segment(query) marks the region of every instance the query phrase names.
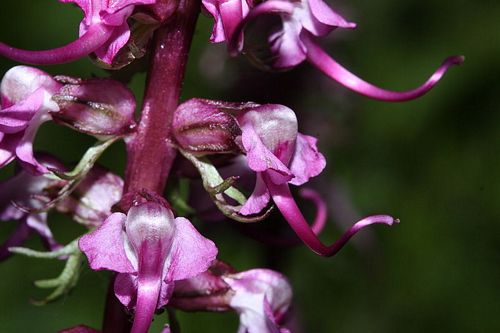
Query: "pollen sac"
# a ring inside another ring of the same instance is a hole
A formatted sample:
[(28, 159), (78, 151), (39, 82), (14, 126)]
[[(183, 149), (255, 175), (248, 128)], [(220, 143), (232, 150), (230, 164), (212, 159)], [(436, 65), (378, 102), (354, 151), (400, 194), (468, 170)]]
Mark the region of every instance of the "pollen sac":
[(64, 81), (65, 85), (58, 93), (51, 98), (58, 104), (60, 111), (52, 113), (53, 119), (57, 122), (70, 126), (78, 131), (92, 135), (101, 136), (109, 136), (124, 135), (132, 131), (136, 125), (134, 118), (135, 106), (136, 106), (135, 99), (131, 91), (119, 82), (109, 79), (91, 79), (85, 80), (73, 79)]
[(235, 115), (241, 111), (253, 107), (254, 103), (234, 103), (201, 99), (191, 99), (180, 105), (175, 112), (173, 123), (174, 135), (175, 139), (180, 147), (185, 150), (198, 155), (224, 153), (236, 153), (241, 151), (240, 146), (235, 138), (241, 135), (241, 131), (236, 120)]

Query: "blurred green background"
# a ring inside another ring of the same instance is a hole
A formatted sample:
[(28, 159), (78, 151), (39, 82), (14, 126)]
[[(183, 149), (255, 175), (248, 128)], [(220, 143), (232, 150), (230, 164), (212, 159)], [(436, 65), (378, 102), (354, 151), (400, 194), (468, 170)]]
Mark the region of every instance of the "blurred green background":
[[(339, 0), (331, 5), (359, 26), (354, 31), (334, 31), (324, 45), (336, 59), (366, 79), (387, 88), (408, 89), (422, 82), (447, 55), (465, 54), (466, 64), (450, 71), (433, 91), (416, 101), (393, 104), (372, 101), (350, 92), (327, 79), (307, 64), (287, 73), (266, 73), (256, 70), (244, 59), (227, 59), (224, 47), (207, 44), (212, 22), (206, 17), (200, 18), (185, 84), (184, 98), (199, 97), (287, 104), (299, 114), (301, 131), (318, 137), (320, 147), (329, 160), (327, 170), (310, 185), (325, 195), (332, 218), (323, 236), (324, 241), (332, 241), (356, 215), (386, 213), (399, 217), (402, 223), (392, 228), (375, 227), (362, 233), (334, 258), (320, 258), (302, 246), (283, 249), (271, 248), (245, 236), (229, 222), (197, 226), (218, 244), (221, 258), (241, 270), (257, 267), (273, 267), (288, 275), (294, 288), (294, 312), (298, 332), (324, 333), (337, 332), (500, 332), (500, 153), (500, 26), (500, 1), (433, 0), (379, 1)], [(29, 298), (42, 298), (47, 291), (35, 289), (31, 281), (58, 275), (63, 263), (15, 256), (0, 264), (0, 332), (49, 332), (83, 323), (98, 328), (101, 322), (108, 276), (106, 272), (95, 273), (83, 267), (80, 283), (71, 295), (55, 303), (42, 307), (30, 305)], [(0, 40), (19, 47), (38, 49), (58, 46), (75, 38), (81, 14), (77, 8), (50, 0), (2, 0), (0, 7)], [(55, 154), (66, 162), (75, 162), (94, 139), (51, 124), (42, 127), (36, 143), (37, 148)], [(238, 317), (234, 314), (178, 314), (183, 332), (236, 332)], [(84, 59), (75, 63), (42, 68), (51, 73), (84, 77), (107, 74)], [(50, 222), (59, 241), (68, 242), (84, 230), (63, 216), (52, 215)], [(123, 145), (117, 144), (103, 156), (102, 163), (122, 175), (125, 162)], [(140, 102), (144, 73), (135, 75), (130, 85)], [(4, 240), (14, 228), (15, 223), (5, 222), (0, 228), (0, 240)], [(0, 75), (16, 64), (0, 58)], [(151, 331), (157, 333), (166, 316), (160, 315)], [(40, 249), (40, 242), (34, 237), (27, 245)], [(3, 179), (12, 173), (12, 166), (1, 172)]]

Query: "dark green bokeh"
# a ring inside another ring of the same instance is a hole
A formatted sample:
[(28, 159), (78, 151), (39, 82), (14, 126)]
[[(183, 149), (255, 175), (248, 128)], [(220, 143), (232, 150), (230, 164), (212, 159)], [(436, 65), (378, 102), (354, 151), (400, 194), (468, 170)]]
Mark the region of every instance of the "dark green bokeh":
[[(231, 262), (240, 270), (256, 267), (277, 267), (290, 277), (295, 293), (294, 309), (306, 332), (499, 332), (500, 290), (500, 178), (500, 116), (498, 109), (500, 86), (500, 39), (498, 22), (500, 4), (493, 1), (373, 0), (338, 0), (335, 7), (360, 26), (354, 31), (335, 31), (326, 44), (329, 52), (349, 68), (372, 82), (394, 89), (410, 88), (420, 82), (449, 54), (463, 54), (468, 58), (462, 67), (452, 69), (431, 93), (415, 101), (398, 104), (375, 102), (348, 92), (306, 65), (290, 73), (274, 74), (258, 72), (243, 60), (225, 59), (224, 48), (207, 45), (211, 23), (206, 17), (201, 20), (196, 34), (184, 92), (185, 97), (223, 98), (228, 100), (251, 99), (261, 102), (281, 102), (293, 107), (299, 115), (303, 131), (318, 136), (329, 163), (326, 172), (312, 184), (328, 195), (333, 179), (343, 184), (361, 215), (388, 213), (400, 218), (403, 223), (393, 228), (376, 227), (369, 231), (372, 240), (370, 249), (349, 246), (334, 258), (320, 258), (303, 247), (276, 251), (240, 234), (224, 222), (206, 232), (219, 246), (221, 259)], [(80, 284), (70, 296), (51, 305), (38, 307), (29, 304), (29, 299), (43, 297), (43, 292), (33, 287), (31, 281), (58, 275), (60, 262), (42, 261), (16, 256), (0, 264), (0, 332), (48, 332), (82, 323), (95, 327), (100, 327), (108, 274), (83, 269)], [(2, 0), (0, 15), (0, 40), (21, 47), (39, 49), (57, 46), (74, 39), (81, 15), (78, 10), (52, 0)], [(47, 125), (40, 132), (36, 146), (57, 155), (66, 162), (76, 161), (93, 139), (54, 125)], [(236, 332), (236, 314), (178, 314), (184, 332)], [(77, 63), (43, 68), (51, 73), (85, 77), (106, 74), (84, 59)], [(59, 240), (69, 241), (84, 230), (65, 217), (53, 216), (51, 223)], [(119, 173), (123, 172), (125, 158), (122, 145), (117, 145), (102, 158), (103, 164)], [(140, 101), (145, 74), (139, 74), (132, 80), (132, 88)], [(324, 240), (333, 240), (340, 231), (332, 222), (325, 231)], [(2, 241), (13, 230), (14, 223), (3, 223), (0, 232)], [(0, 59), (0, 75), (16, 63)], [(157, 332), (167, 316), (160, 316), (151, 332)], [(39, 242), (34, 239), (27, 245), (39, 248)], [(219, 73), (216, 68), (225, 61), (225, 66)]]

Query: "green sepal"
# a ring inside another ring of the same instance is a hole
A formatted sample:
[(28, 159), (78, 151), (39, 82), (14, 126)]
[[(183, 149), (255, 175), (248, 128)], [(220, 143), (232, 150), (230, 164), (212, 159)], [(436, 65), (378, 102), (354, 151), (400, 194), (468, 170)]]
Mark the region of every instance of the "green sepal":
[[(242, 205), (244, 205), (247, 200), (243, 193), (233, 186), (233, 185), (239, 177), (234, 176), (226, 179), (222, 178), (218, 171), (206, 158), (192, 154), (179, 148), (180, 153), (193, 164), (201, 175), (203, 186), (208, 193), (219, 210), (227, 217), (239, 222), (247, 223), (251, 223), (260, 221), (267, 217), (273, 208), (270, 208), (262, 214), (250, 217), (244, 216), (239, 214)], [(223, 195), (226, 195), (237, 202), (239, 205), (233, 205), (227, 202)]]

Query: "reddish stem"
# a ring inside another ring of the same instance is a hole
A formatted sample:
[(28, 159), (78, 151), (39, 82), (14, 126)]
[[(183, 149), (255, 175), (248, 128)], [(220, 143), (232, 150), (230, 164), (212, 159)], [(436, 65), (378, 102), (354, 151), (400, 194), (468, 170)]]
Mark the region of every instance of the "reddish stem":
[(129, 158), (126, 171), (125, 193), (143, 189), (147, 189), (159, 193), (163, 192), (171, 166), (176, 154), (175, 150), (169, 145), (168, 141), (171, 136), (171, 124), (174, 112), (178, 104), (190, 46), (200, 6), (199, 0), (183, 0), (173, 15), (155, 34), (154, 41), (154, 49), (147, 81), (141, 119), (136, 136), (127, 143), (128, 157)]
[[(181, 0), (174, 14), (155, 33), (152, 43), (152, 55), (146, 85), (140, 123), (136, 135), (127, 141), (127, 151), (128, 157), (124, 189), (124, 193), (131, 193), (145, 189), (161, 194), (165, 187), (168, 175), (176, 155), (176, 151), (169, 143), (171, 133), (173, 114), (178, 105), (188, 56), (197, 18), (200, 11), (200, 0)], [(124, 308), (118, 302), (110, 284), (104, 322), (104, 332), (123, 333), (130, 331), (130, 324)]]

